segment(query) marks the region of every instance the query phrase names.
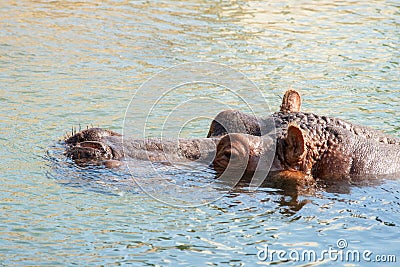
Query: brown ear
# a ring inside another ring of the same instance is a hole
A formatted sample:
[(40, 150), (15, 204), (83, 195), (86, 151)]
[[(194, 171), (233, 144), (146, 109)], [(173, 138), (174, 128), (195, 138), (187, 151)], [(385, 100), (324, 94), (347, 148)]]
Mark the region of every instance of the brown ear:
[(286, 144), (287, 145), (285, 153), (287, 162), (290, 163), (296, 163), (300, 161), (304, 156), (306, 152), (305, 143), (305, 137), (302, 130), (296, 125), (289, 125), (287, 133)]
[(280, 111), (285, 113), (296, 112), (300, 112), (301, 106), (301, 98), (300, 93), (295, 90), (291, 89), (287, 91), (286, 91), (283, 97), (282, 102), (280, 109)]

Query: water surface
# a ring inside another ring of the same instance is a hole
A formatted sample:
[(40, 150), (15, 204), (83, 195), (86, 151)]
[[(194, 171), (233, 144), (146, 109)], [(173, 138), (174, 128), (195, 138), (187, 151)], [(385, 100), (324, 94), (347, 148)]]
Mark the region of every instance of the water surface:
[[(318, 252), (337, 247), (338, 238), (346, 239), (349, 249), (362, 251), (369, 250), (375, 255), (396, 255), (399, 262), (400, 218), (399, 183), (395, 178), (372, 185), (349, 187), (347, 191), (319, 193), (311, 196), (287, 195), (273, 189), (241, 190), (230, 193), (215, 202), (193, 208), (173, 207), (149, 197), (134, 184), (126, 172), (100, 169), (80, 169), (63, 158), (57, 140), (73, 127), (92, 125), (122, 131), (125, 111), (133, 95), (143, 83), (153, 75), (174, 65), (197, 61), (209, 61), (226, 65), (244, 74), (260, 88), (271, 110), (278, 110), (281, 93), (291, 86), (301, 91), (304, 99), (303, 110), (342, 118), (379, 129), (400, 137), (400, 85), (399, 22), (400, 6), (397, 1), (344, 1), (222, 1), (56, 1), (9, 1), (1, 3), (0, 34), (0, 143), (2, 148), (0, 164), (0, 210), (0, 265), (117, 265), (128, 263), (139, 266), (252, 266), (271, 263), (269, 259), (260, 262), (256, 253), (266, 245), (273, 250), (314, 250)], [(235, 107), (245, 106), (229, 94), (215, 94), (213, 86), (196, 85), (182, 88), (187, 92), (199, 90)], [(210, 121), (206, 118), (187, 124), (182, 134), (198, 137), (206, 135)], [(154, 118), (167, 114), (183, 99), (176, 93), (170, 102), (162, 102)], [(209, 177), (206, 171), (184, 177), (196, 184), (205, 184)], [(294, 265), (299, 263), (274, 259), (275, 264)], [(310, 264), (345, 265), (328, 260)], [(137, 116), (145, 116), (139, 106), (131, 111)], [(201, 113), (203, 108), (195, 106), (187, 112)], [(350, 265), (365, 266), (365, 262), (351, 262)], [(254, 105), (256, 111), (266, 107)], [(155, 122), (153, 132), (160, 131)]]

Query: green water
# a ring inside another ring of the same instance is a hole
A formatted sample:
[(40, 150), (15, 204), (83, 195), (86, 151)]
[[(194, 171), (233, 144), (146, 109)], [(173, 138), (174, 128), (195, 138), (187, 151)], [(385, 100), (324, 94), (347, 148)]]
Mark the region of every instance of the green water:
[[(243, 190), (225, 195), (217, 201), (193, 208), (174, 207), (151, 198), (133, 183), (128, 172), (98, 169), (83, 170), (66, 161), (57, 142), (72, 127), (92, 125), (123, 131), (125, 113), (132, 97), (149, 78), (163, 70), (179, 64), (198, 61), (222, 64), (242, 73), (258, 86), (268, 105), (253, 103), (253, 110), (278, 109), (282, 92), (292, 86), (301, 91), (304, 101), (303, 110), (342, 118), (379, 129), (400, 137), (400, 37), (400, 4), (396, 1), (344, 1), (181, 1), (4, 1), (0, 3), (0, 171), (0, 265), (10, 266), (33, 265), (116, 265), (131, 264), (135, 266), (253, 266), (271, 263), (270, 259), (261, 262), (256, 255), (266, 244), (272, 250), (314, 250), (318, 253), (336, 247), (339, 237), (347, 240), (349, 250), (370, 250), (375, 255), (395, 255), (400, 262), (400, 204), (399, 199), (400, 183), (396, 180), (385, 180), (374, 185), (354, 187), (338, 192), (321, 192), (314, 196), (289, 196), (272, 189), (260, 189), (255, 192)], [(160, 132), (157, 122), (193, 92), (199, 92), (226, 105), (245, 108), (244, 104), (229, 93), (222, 93), (209, 84), (183, 87), (174, 94), (160, 102), (147, 134)], [(182, 135), (206, 136), (210, 118), (200, 118), (185, 124), (178, 117), (167, 127), (183, 126)], [(352, 262), (325, 260), (321, 262), (300, 262), (279, 260), (275, 257), (273, 261), (282, 265), (346, 265), (365, 266), (366, 261)], [(208, 106), (193, 105), (183, 109), (186, 115), (208, 113)], [(183, 178), (202, 185), (210, 176), (201, 172)], [(142, 119), (146, 117), (139, 104), (130, 108), (130, 115)], [(140, 99), (145, 103), (154, 97), (154, 92), (150, 91)], [(258, 98), (256, 94), (240, 92), (250, 99)]]

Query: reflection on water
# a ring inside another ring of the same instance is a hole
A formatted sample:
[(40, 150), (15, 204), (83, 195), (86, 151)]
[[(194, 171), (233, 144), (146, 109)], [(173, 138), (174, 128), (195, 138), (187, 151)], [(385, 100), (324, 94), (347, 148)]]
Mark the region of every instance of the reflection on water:
[[(55, 142), (74, 126), (94, 125), (121, 131), (125, 110), (132, 96), (146, 79), (164, 69), (180, 63), (199, 61), (211, 61), (227, 65), (242, 72), (259, 86), (272, 110), (277, 110), (280, 103), (279, 95), (290, 86), (301, 90), (304, 98), (304, 110), (336, 116), (383, 130), (399, 136), (400, 127), (399, 52), (399, 5), (397, 1), (253, 1), (102, 1), (9, 1), (0, 3), (0, 108), (1, 181), (0, 198), (1, 219), (0, 263), (7, 265), (104, 265), (128, 263), (136, 265), (209, 265), (254, 266), (258, 261), (256, 251), (266, 243), (273, 249), (315, 249), (320, 251), (336, 245), (338, 237), (345, 237), (349, 244), (349, 249), (370, 250), (375, 254), (398, 254), (399, 226), (399, 182), (394, 178), (367, 185), (351, 185), (342, 190), (322, 190), (313, 195), (297, 195), (266, 188), (254, 192), (245, 188), (230, 193), (216, 202), (194, 208), (171, 207), (146, 196), (125, 173), (101, 169), (81, 169), (60, 157), (50, 158), (60, 152)], [(209, 120), (203, 119), (185, 127), (184, 135), (206, 136)], [(201, 172), (199, 182), (192, 177), (176, 176), (189, 184), (203, 183), (209, 179), (206, 172)], [(160, 104), (158, 112), (165, 115), (171, 111), (171, 106)], [(135, 115), (144, 117), (138, 106)], [(350, 264), (363, 266), (363, 262)]]

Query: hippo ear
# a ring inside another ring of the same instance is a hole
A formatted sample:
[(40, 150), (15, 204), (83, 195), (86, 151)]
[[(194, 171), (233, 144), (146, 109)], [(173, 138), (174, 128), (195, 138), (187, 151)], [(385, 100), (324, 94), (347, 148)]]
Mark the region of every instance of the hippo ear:
[(290, 163), (296, 163), (300, 161), (304, 156), (306, 151), (305, 144), (305, 138), (303, 132), (298, 126), (294, 125), (289, 125), (287, 133), (286, 144), (287, 145), (285, 153), (286, 157), (286, 160)]
[(286, 113), (295, 112), (299, 112), (301, 108), (301, 98), (300, 93), (295, 90), (291, 89), (287, 91), (286, 91), (282, 100), (282, 105), (281, 103), (280, 111)]

